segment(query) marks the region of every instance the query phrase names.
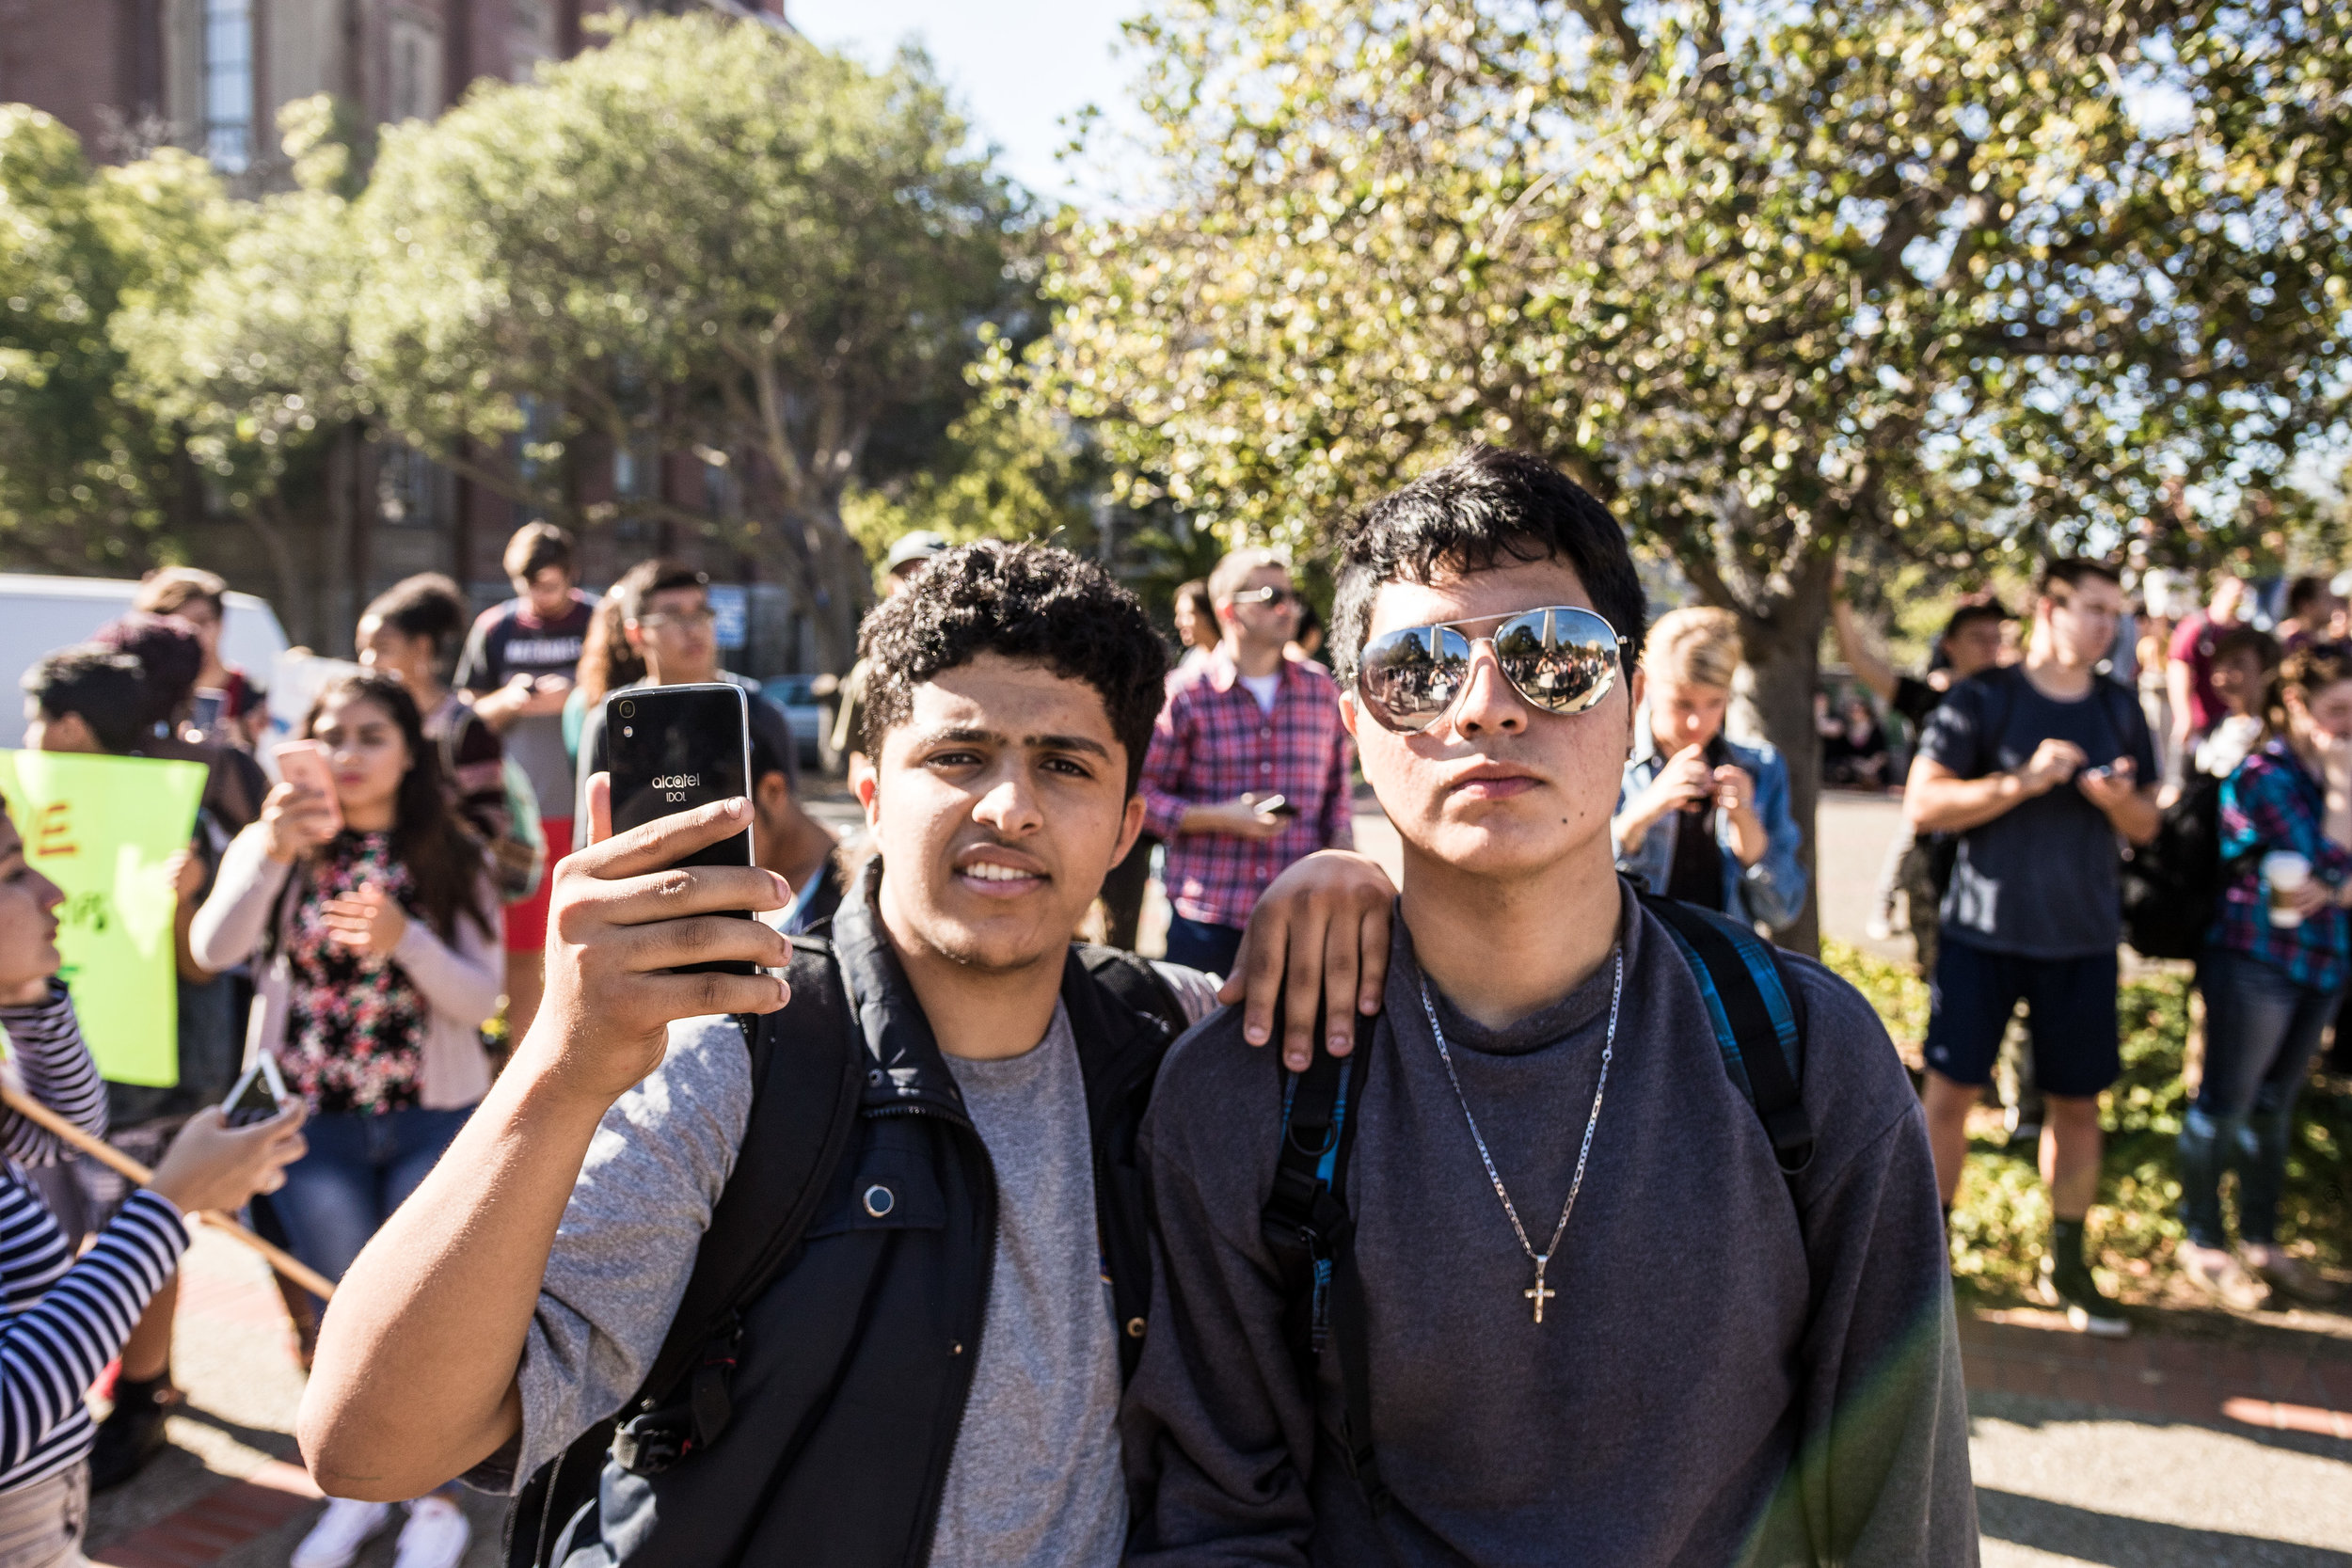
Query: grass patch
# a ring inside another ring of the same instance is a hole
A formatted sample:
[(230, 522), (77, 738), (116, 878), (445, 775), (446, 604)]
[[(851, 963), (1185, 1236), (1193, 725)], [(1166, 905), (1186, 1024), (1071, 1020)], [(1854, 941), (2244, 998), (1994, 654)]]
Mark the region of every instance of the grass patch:
[[(2181, 1075), (2189, 1031), (2188, 979), (2184, 974), (2155, 973), (2126, 980), (2118, 995), (2122, 1075), (2103, 1100), (2103, 1123), (2107, 1134), (2100, 1197), (2090, 1217), (2089, 1242), (2105, 1282), (2129, 1301), (2152, 1301), (2163, 1295), (2171, 1277), (2171, 1252), (2182, 1237), (2173, 1155), (2182, 1117), (2191, 1102)], [(1974, 1137), (1952, 1227), (1954, 1273), (1990, 1301), (2035, 1299), (2050, 1215), (2030, 1146), (2009, 1147), (1989, 1115)], [(2280, 1240), (2329, 1266), (2344, 1262), (2352, 1206), (2344, 1162), (2352, 1142), (2352, 1099), (2307, 1086), (2298, 1101), (2280, 1221)], [(1915, 1065), (1927, 1017), (1927, 989), (1911, 965), (1877, 958), (1839, 942), (1823, 943), (1823, 960), (1867, 997), (1908, 1061)]]

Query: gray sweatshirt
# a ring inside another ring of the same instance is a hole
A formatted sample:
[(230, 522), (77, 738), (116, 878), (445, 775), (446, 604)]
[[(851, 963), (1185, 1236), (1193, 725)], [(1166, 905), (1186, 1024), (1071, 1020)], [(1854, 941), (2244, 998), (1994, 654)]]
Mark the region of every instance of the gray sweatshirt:
[[(1558, 1292), (1536, 1325), (1525, 1295), (1534, 1275), (1486, 1177), (1423, 1015), (1410, 937), (1399, 922), (1382, 1018), (1373, 1040), (1348, 1188), (1366, 1296), (1373, 1436), (1394, 1507), (1376, 1523), (1330, 1443), (1343, 1408), (1331, 1355), (1311, 1405), (1285, 1340), (1275, 1263), (1259, 1232), (1279, 1131), (1279, 1072), (1268, 1053), (1242, 1041), (1237, 1009), (1217, 1013), (1180, 1041), (1165, 1066), (1143, 1136), (1161, 1243), (1150, 1338), (1122, 1416), (1136, 1515), (1129, 1563), (1606, 1565), (1845, 1564), (1942, 1568), (1979, 1560), (1960, 1360), (1931, 1161), (1920, 1109), (1881, 1023), (1858, 993), (1812, 963), (1794, 963), (1809, 1019), (1804, 1094), (1820, 1147), (1791, 1193), (1756, 1112), (1727, 1077), (1693, 977), (1669, 936), (1626, 895), (1623, 1018), (1581, 1197), (1545, 1282)], [(1556, 1226), (1596, 1085), (1612, 987), (1609, 965), (1561, 1003), (1498, 1032), (1482, 1028), (1437, 999), (1466, 1098), (1537, 1249)]]

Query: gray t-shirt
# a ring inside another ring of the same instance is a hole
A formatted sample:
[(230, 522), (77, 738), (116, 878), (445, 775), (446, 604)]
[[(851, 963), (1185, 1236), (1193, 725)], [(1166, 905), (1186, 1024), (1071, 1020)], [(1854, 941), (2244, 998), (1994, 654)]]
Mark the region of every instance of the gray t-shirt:
[[(1059, 1006), (1045, 1037), (1025, 1055), (988, 1063), (947, 1057), (996, 1171), (1000, 1205), (991, 1292), (971, 1394), (953, 1454), (931, 1562), (955, 1566), (1116, 1564), (1126, 1522), (1114, 1421), (1120, 1392), (1117, 1354), (1095, 1230), (1091, 1145), (1074, 1042)], [(673, 1024), (665, 1060), (605, 1115), (556, 1236), (517, 1375), (523, 1421), (511, 1476), (501, 1463), (468, 1478), (476, 1484), (510, 1487), (537, 1469), (636, 1391), (658, 1354), (748, 1123), (753, 1085), (739, 1030), (732, 1018), (707, 1016)], [(1215, 984), (1192, 970), (1154, 965), (1193, 1021), (1215, 1008)]]
[[(1621, 894), (1627, 941), (1619, 1033), (1581, 1195), (1547, 1275), (1544, 1322), (1532, 1321), (1533, 1270), (1501, 1209), (1426, 1024), (1410, 934), (1399, 924), (1364, 1080), (1348, 1182), (1365, 1313), (1373, 1444), (1393, 1505), (1375, 1519), (1331, 1443), (1344, 1406), (1331, 1355), (1311, 1400), (1294, 1370), (1278, 1271), (1260, 1227), (1279, 1146), (1279, 1073), (1227, 1007), (1171, 1049), (1145, 1122), (1144, 1151), (1161, 1251), (1149, 1333), (1123, 1417), (1130, 1473), (1156, 1500), (1129, 1547), (1133, 1568), (1200, 1568), (1209, 1564), (1507, 1568), (1570, 1563), (1652, 1568), (1778, 1568), (1820, 1562), (1860, 1568), (1970, 1568), (1978, 1559), (1959, 1350), (1927, 1128), (1901, 1063), (1867, 1002), (1815, 964), (1789, 958), (1808, 1021), (1803, 1097), (1819, 1142), (1811, 1164), (1791, 1183), (1781, 1176), (1760, 1119), (1727, 1076), (1697, 984), (1668, 932)], [(1576, 1167), (1612, 1007), (1608, 965), (1565, 999), (1503, 1029), (1483, 1029), (1436, 996), (1461, 1085), (1532, 1240), (1548, 1243)]]
[(993, 1568), (1007, 1562), (1115, 1568), (1123, 1544), (1127, 1513), (1115, 1424), (1121, 1382), (1098, 1242), (1090, 1142), (1083, 1081), (1066, 1010), (1057, 1006), (1045, 1039), (1024, 1055), (998, 1060), (946, 1059), (993, 1166), (997, 1191), (997, 1234), (980, 1354), (946, 1484), (930, 1556), (931, 1568)]
[[(1963, 836), (1940, 915), (1945, 940), (1991, 952), (2065, 959), (2111, 953), (2121, 939), (2120, 851), (2116, 830), (2072, 782), (2023, 802)], [(2128, 755), (2142, 784), (2157, 782), (2153, 741), (2133, 692), (2097, 676), (2089, 694), (2073, 702), (2058, 702), (2038, 690), (2020, 667), (1988, 672), (1954, 688), (1928, 720), (1918, 752), (1970, 780), (2022, 768), (2046, 737), (2074, 741), (2098, 768)]]

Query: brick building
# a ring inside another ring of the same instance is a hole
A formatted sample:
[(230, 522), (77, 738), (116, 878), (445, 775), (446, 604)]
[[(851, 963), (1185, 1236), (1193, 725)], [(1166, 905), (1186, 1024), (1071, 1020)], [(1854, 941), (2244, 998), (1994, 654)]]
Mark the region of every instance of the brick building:
[[(526, 80), (539, 62), (575, 55), (589, 39), (582, 21), (616, 0), (0, 0), (0, 101), (31, 103), (72, 128), (93, 158), (118, 160), (166, 143), (202, 152), (246, 190), (267, 189), (286, 180), (274, 126), (283, 104), (322, 92), (336, 96), (368, 125), (437, 116), (478, 79)], [(193, 558), (273, 602), (293, 639), (324, 651), (347, 651), (358, 611), (373, 594), (411, 572), (444, 570), (466, 586), (479, 606), (508, 596), (499, 554), (520, 517), (510, 503), (395, 444), (351, 440), (330, 453), (323, 492), (294, 518), (219, 520), (192, 531)], [(808, 667), (810, 634), (781, 587), (758, 582), (751, 561), (703, 539), (623, 520), (584, 538), (587, 581), (599, 586), (647, 553), (678, 553), (709, 572), (715, 583), (743, 586), (750, 618), (745, 646), (728, 651), (729, 665), (762, 674)], [(591, 456), (580, 489), (583, 502), (650, 493), (699, 502), (709, 478), (694, 459), (619, 451)], [(723, 12), (783, 23), (785, 0), (703, 0)], [(619, 0), (640, 9), (673, 9), (695, 0)]]

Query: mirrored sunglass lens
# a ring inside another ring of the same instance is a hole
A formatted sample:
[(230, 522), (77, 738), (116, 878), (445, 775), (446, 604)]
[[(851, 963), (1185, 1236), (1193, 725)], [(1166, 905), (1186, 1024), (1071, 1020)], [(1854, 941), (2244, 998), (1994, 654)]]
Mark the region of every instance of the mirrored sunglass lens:
[(1616, 666), (1616, 642), (1613, 632), (1599, 617), (1572, 610), (1550, 610), (1518, 618), (1499, 628), (1495, 641), (1497, 657), (1509, 680), (1531, 701), (1554, 714), (1581, 712), (1603, 699), (1613, 684)]
[(1467, 645), (1458, 637), (1437, 627), (1421, 626), (1387, 634), (1368, 646), (1363, 657), (1360, 683), (1364, 695), (1392, 721), (1421, 724), (1431, 721), (1450, 705), (1458, 690), (1467, 661)]

